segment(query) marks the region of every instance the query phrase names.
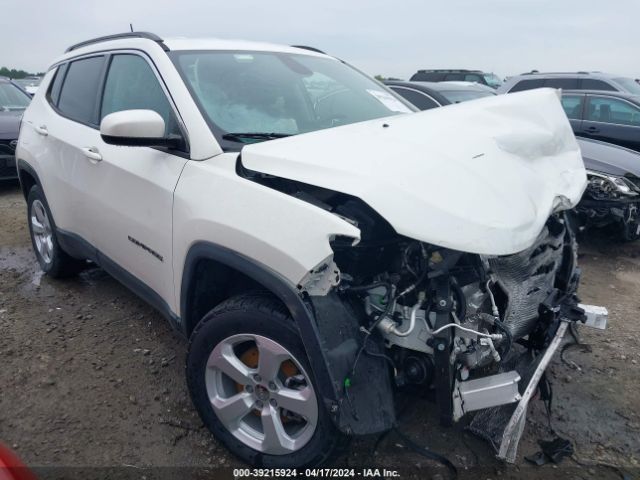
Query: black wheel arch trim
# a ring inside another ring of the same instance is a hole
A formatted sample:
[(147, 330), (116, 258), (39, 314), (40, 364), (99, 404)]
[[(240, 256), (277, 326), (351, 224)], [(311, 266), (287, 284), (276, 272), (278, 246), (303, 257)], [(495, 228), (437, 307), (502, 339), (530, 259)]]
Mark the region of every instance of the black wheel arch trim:
[(16, 159), (17, 167), (18, 179), (20, 183), (21, 189), (26, 200), (29, 192), (25, 190), (24, 179), (23, 181), (22, 172), (26, 172), (35, 179), (37, 185), (43, 188), (42, 182), (41, 182), (37, 173), (33, 167), (23, 159)]
[(327, 407), (335, 404), (339, 396), (334, 387), (335, 384), (330, 373), (326, 356), (322, 346), (322, 341), (312, 313), (302, 297), (294, 285), (284, 277), (267, 266), (225, 247), (205, 241), (200, 241), (191, 246), (186, 257), (182, 278), (180, 300), (180, 308), (183, 329), (192, 324), (197, 323), (198, 319), (189, 318), (189, 293), (196, 279), (195, 272), (198, 262), (202, 260), (213, 260), (242, 273), (262, 285), (283, 302), (290, 313), (298, 328), (304, 347), (309, 359), (319, 391)]

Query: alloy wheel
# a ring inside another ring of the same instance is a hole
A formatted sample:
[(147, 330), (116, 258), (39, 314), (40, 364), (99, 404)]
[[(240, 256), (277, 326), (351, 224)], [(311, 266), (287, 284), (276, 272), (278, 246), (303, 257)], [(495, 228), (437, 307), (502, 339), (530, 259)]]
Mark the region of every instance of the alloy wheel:
[(290, 454), (300, 449), (313, 437), (318, 421), (318, 403), (310, 378), (298, 360), (282, 345), (264, 336), (249, 334), (241, 334), (228, 337), (217, 345), (209, 356), (205, 373), (206, 388), (210, 403), (219, 420), (232, 435), (249, 447), (264, 453), (274, 455)]
[(51, 263), (53, 256), (53, 234), (51, 224), (44, 205), (40, 200), (36, 199), (32, 204), (30, 221), (36, 250), (45, 263)]

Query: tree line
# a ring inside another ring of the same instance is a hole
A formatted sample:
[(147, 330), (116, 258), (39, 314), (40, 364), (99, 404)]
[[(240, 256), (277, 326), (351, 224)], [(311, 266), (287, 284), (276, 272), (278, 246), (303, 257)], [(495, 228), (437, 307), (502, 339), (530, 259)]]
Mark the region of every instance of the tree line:
[(7, 77), (13, 79), (20, 79), (31, 76), (40, 76), (44, 75), (44, 72), (36, 73), (30, 73), (23, 70), (10, 69), (6, 67), (0, 67), (0, 76)]

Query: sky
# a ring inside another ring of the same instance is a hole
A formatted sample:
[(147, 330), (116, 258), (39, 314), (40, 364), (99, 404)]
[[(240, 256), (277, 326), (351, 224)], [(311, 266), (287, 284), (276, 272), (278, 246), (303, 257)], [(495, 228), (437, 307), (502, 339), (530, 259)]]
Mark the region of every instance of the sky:
[(291, 0), (99, 0), (0, 0), (0, 66), (43, 72), (69, 45), (93, 37), (128, 31), (131, 22), (136, 30), (153, 32), (161, 36), (212, 37), (265, 41), (274, 43), (311, 45), (348, 62), (371, 75), (391, 76), (406, 79), (420, 68), (465, 68), (492, 71), (503, 77), (532, 70), (553, 71), (596, 70), (640, 78), (637, 20), (640, 16), (640, 0), (617, 0), (610, 2), (589, 0), (454, 0), (433, 2), (428, 0), (323, 0), (319, 1)]

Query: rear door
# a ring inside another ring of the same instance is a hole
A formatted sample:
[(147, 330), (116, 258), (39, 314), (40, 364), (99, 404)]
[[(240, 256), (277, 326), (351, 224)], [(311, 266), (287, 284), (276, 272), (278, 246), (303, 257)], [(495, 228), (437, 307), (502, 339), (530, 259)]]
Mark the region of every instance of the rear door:
[(574, 134), (579, 134), (582, 128), (583, 115), (585, 100), (585, 94), (563, 94), (561, 100), (562, 106), (571, 124)]
[(97, 104), (99, 87), (104, 71), (106, 55), (93, 55), (68, 62), (57, 67), (54, 78), (46, 95), (47, 102), (38, 112), (37, 118), (28, 122), (38, 135), (34, 137), (42, 144), (36, 149), (42, 152), (42, 159), (37, 162), (40, 177), (45, 182), (43, 186), (57, 227), (62, 230), (84, 237), (91, 237), (91, 231), (83, 216), (84, 204), (87, 200), (84, 194), (84, 171), (89, 160), (86, 155), (86, 147), (93, 145), (99, 135), (97, 131)]
[(640, 151), (640, 107), (624, 99), (602, 95), (587, 95), (584, 118), (581, 129), (581, 135), (609, 142)]

